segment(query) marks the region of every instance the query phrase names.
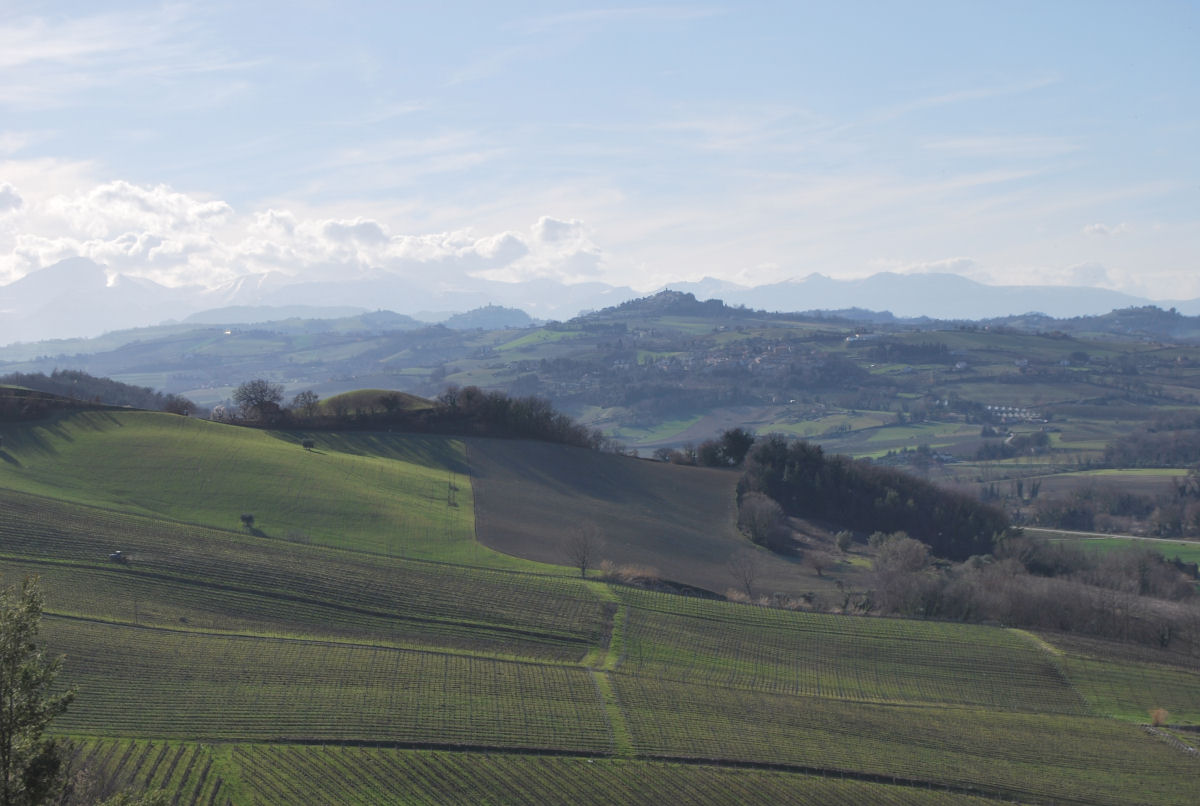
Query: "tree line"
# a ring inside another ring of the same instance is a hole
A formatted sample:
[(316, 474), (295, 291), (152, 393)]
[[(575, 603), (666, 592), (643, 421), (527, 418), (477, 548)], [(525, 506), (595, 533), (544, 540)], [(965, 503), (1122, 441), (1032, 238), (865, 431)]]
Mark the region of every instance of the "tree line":
[(215, 411), (214, 416), (241, 424), (275, 427), (300, 427), (322, 429), (371, 429), (392, 428), (413, 432), (446, 433), (533, 439), (593, 449), (611, 448), (614, 444), (598, 430), (587, 428), (552, 407), (546, 399), (534, 396), (514, 397), (500, 391), (451, 385), (427, 407), (405, 408), (400, 394), (380, 395), (378, 407), (324, 407), (315, 393), (310, 390), (300, 392), (285, 406), (283, 386), (261, 379), (255, 379), (241, 384), (233, 393), (236, 411)]
[[(186, 415), (195, 413), (196, 405), (185, 397), (173, 394), (165, 394), (147, 387), (141, 387), (120, 382), (104, 377), (97, 377), (79, 370), (56, 370), (48, 376), (44, 373), (13, 373), (0, 377), (0, 384), (23, 387), (74, 401), (168, 412)], [(50, 402), (44, 402), (42, 415), (51, 407)]]

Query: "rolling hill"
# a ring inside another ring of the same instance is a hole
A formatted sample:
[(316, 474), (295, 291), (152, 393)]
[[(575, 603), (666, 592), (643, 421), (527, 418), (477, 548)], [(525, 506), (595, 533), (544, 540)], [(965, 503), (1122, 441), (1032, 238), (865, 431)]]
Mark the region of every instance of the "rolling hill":
[[(948, 803), (1193, 804), (1196, 756), (1181, 747), (1200, 723), (1200, 686), (1194, 661), (1169, 653), (986, 626), (786, 611), (636, 589), (553, 564), (555, 532), (594, 519), (616, 546), (654, 531), (665, 577), (700, 576), (736, 542), (728, 508), (734, 475), (516, 441), (361, 432), (306, 434), (245, 429), (146, 412), (92, 411), (0, 426), (0, 569), (5, 581), (40, 573), (48, 602), (42, 633), (49, 651), (67, 653), (64, 679), (79, 685), (79, 697), (54, 729), (78, 742), (78, 761), (107, 789), (166, 789), (178, 804), (487, 802), (494, 803)], [(1141, 727), (1153, 707), (1171, 712), (1168, 728)], [(129, 562), (108, 560), (119, 548)]]

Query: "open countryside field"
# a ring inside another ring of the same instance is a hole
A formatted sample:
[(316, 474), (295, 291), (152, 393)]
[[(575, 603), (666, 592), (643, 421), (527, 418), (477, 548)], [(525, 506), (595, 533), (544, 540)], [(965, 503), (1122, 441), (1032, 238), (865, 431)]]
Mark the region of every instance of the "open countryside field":
[[(565, 542), (581, 523), (595, 523), (603, 534), (594, 565), (603, 560), (655, 569), (663, 578), (720, 593), (737, 583), (725, 564), (733, 553), (755, 548), (736, 529), (736, 473), (726, 470), (681, 467), (541, 443), (472, 438), (468, 443), (476, 501), (479, 539), (488, 547), (547, 563), (570, 564)], [(812, 587), (797, 563), (764, 551), (758, 553), (762, 566), (759, 587), (766, 591), (802, 592)]]
[[(63, 416), (28, 427), (0, 429), (4, 447), (0, 485), (126, 512), (227, 529), (241, 529), (240, 514), (253, 514), (255, 529), (264, 537), (344, 547), (381, 554), (528, 568), (499, 554), (480, 551), (474, 539), (474, 517), (462, 441), (440, 437), (362, 433), (273, 433), (145, 412), (95, 411)], [(314, 439), (315, 449), (307, 452), (300, 445), (303, 438)]]
[[(6, 581), (40, 572), (48, 604), (42, 632), (50, 651), (68, 654), (63, 678), (80, 686), (78, 699), (56, 725), (109, 786), (168, 789), (177, 803), (620, 803), (1001, 803), (1194, 804), (1197, 758), (1138, 727), (1149, 708), (1168, 708), (1176, 725), (1196, 724), (1200, 685), (1195, 659), (1139, 648), (1136, 655), (996, 627), (802, 613), (654, 593), (579, 577), (553, 553), (556, 537), (588, 518), (599, 521), (611, 545), (651, 545), (668, 569), (686, 554), (697, 579), (706, 560), (715, 588), (729, 585), (724, 559), (743, 542), (732, 527), (734, 473), (683, 468), (547, 445), (472, 438), (465, 443), (385, 434), (316, 434), (317, 451), (303, 451), (298, 436), (195, 423), (164, 415), (105, 413), (93, 419), (5, 427), (0, 480), (0, 572)], [(294, 473), (305, 490), (336, 483), (341, 514), (360, 512), (341, 529), (331, 514), (305, 538), (275, 534), (271, 523), (317, 516), (281, 481), (258, 482), (262, 531), (239, 528), (244, 491), (228, 481), (209, 484), (203, 502), (192, 501), (192, 485), (167, 481), (152, 497), (150, 467), (167, 472), (158, 451), (174, 460), (195, 452), (189, 479), (237, 460), (263, 473)], [(460, 489), (458, 507), (439, 501), (454, 529), (389, 543), (385, 521), (421, 505), (424, 487), (454, 477)], [(526, 518), (535, 563), (479, 547), (468, 515), (478, 515), (481, 539), (496, 534), (518, 549)], [(106, 473), (79, 464), (113, 451)], [(116, 547), (128, 553), (127, 564), (107, 559)]]

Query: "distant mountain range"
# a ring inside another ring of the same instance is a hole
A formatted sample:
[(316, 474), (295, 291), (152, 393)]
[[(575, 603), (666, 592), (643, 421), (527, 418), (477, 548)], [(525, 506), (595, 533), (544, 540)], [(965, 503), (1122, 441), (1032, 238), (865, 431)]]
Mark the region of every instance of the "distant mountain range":
[[(583, 311), (600, 309), (642, 296), (633, 289), (595, 282), (567, 285), (546, 278), (518, 284), (478, 280), (454, 287), (440, 286), (437, 278), (412, 279), (386, 274), (334, 282), (303, 282), (279, 273), (242, 277), (220, 288), (172, 287), (125, 275), (110, 276), (105, 268), (85, 258), (69, 258), (0, 288), (0, 344), (95, 336), (108, 331), (179, 321), (238, 324), (294, 318), (331, 318), (384, 309), (427, 321), (448, 321), (457, 313), (495, 306), (522, 311), (538, 319), (568, 319)], [(880, 273), (860, 280), (838, 280), (819, 275), (752, 288), (714, 279), (670, 284), (672, 289), (694, 294), (699, 300), (719, 298), (728, 304), (769, 311), (856, 310), (890, 312), (899, 317), (978, 320), (1035, 312), (1058, 318), (1101, 314), (1115, 309), (1154, 304), (1190, 315), (1200, 314), (1200, 300), (1154, 301), (1104, 289), (1054, 286), (987, 286), (957, 275)], [(497, 317), (498, 311), (466, 320), (449, 321), (449, 326), (471, 326)], [(508, 313), (507, 324), (518, 324)]]

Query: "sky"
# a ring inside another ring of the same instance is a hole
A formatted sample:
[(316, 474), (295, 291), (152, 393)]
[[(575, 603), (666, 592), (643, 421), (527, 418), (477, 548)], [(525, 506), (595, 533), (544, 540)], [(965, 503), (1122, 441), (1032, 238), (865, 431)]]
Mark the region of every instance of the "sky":
[(450, 285), (467, 279), (597, 281), (647, 290), (708, 276), (753, 286), (818, 273), (841, 279), (883, 272), (955, 272), (989, 284), (1097, 285), (1162, 300), (1200, 298), (1200, 2), (883, 2), (593, 3), (549, 2), (52, 2), (0, 0), (0, 284), (75, 255), (166, 284), (216, 286), (243, 275), (273, 272), (309, 280), (399, 272)]

